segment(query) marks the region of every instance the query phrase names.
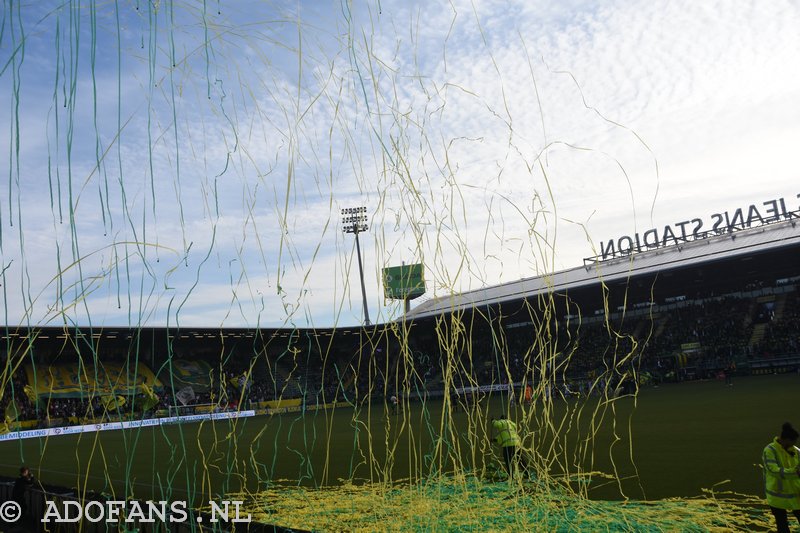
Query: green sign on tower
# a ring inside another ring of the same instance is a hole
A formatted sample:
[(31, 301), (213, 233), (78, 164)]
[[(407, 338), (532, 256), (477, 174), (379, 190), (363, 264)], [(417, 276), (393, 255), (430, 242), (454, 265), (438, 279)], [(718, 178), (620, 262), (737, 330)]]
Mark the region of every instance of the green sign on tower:
[(425, 291), (424, 273), (422, 264), (413, 264), (384, 268), (383, 272), (385, 296), (388, 299), (399, 299), (408, 300), (416, 298), (423, 295)]

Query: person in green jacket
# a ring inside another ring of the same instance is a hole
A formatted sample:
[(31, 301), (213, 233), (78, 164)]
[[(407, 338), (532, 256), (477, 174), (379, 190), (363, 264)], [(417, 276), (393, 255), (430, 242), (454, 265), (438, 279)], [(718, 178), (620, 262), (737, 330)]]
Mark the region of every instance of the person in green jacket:
[(788, 511), (792, 511), (800, 523), (800, 450), (797, 446), (799, 433), (789, 422), (783, 424), (781, 434), (765, 447), (762, 456), (764, 470), (766, 499), (775, 518), (778, 533), (789, 533)]
[(516, 424), (512, 421), (506, 418), (505, 415), (501, 415), (497, 418), (492, 418), (492, 424), (494, 435), (494, 440), (497, 445), (501, 447), (505, 464), (509, 477), (513, 477), (514, 469), (514, 465), (519, 465), (521, 470), (526, 470), (526, 464), (524, 458), (521, 456), (519, 448), (521, 444), (521, 440), (517, 431)]

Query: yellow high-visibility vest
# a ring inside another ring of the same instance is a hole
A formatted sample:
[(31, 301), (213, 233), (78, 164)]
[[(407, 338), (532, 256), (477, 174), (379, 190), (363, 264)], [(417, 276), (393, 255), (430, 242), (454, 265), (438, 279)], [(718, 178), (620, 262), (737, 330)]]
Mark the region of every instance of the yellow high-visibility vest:
[(501, 447), (520, 446), (521, 441), (516, 430), (516, 424), (510, 420), (506, 419), (499, 419), (492, 422), (493, 427), (498, 432), (495, 436), (495, 442)]
[(762, 459), (764, 469), (766, 498), (769, 506), (787, 510), (800, 510), (800, 478), (797, 471), (800, 461), (800, 449), (794, 445), (791, 453), (784, 449), (776, 439), (764, 448)]

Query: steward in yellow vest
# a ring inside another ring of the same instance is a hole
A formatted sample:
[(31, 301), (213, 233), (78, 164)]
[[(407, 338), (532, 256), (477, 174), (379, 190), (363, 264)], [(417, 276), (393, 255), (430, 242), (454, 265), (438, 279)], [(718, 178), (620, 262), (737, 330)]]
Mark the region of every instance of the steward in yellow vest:
[(789, 533), (788, 516), (788, 511), (792, 511), (800, 523), (800, 450), (797, 446), (798, 438), (800, 433), (788, 423), (783, 424), (781, 436), (776, 438), (764, 448), (762, 458), (764, 470), (766, 499), (776, 520), (777, 529), (779, 533)]
[(494, 440), (496, 444), (502, 448), (503, 455), (506, 469), (510, 477), (513, 477), (515, 469), (514, 466), (519, 465), (523, 471), (527, 468), (525, 460), (521, 456), (519, 448), (521, 444), (521, 440), (517, 431), (516, 424), (502, 415), (497, 419), (492, 418), (492, 425), (494, 432)]

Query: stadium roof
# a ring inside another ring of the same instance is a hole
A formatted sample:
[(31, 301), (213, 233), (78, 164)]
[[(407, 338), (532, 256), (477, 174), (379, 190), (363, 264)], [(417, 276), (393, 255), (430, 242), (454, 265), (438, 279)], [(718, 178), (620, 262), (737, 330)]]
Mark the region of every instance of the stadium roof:
[(707, 236), (700, 239), (682, 241), (676, 244), (602, 261), (598, 260), (587, 260), (584, 266), (471, 291), (431, 299), (415, 307), (407, 314), (407, 318), (421, 318), (459, 310), (512, 301), (558, 291), (569, 290), (594, 285), (601, 281), (608, 283), (684, 267), (700, 265), (716, 261), (748, 256), (800, 245), (800, 227), (795, 219)]

